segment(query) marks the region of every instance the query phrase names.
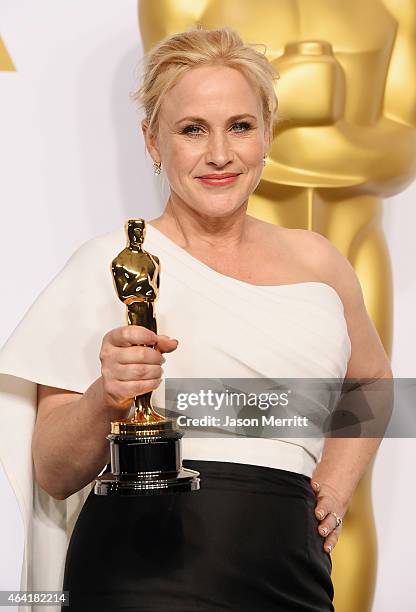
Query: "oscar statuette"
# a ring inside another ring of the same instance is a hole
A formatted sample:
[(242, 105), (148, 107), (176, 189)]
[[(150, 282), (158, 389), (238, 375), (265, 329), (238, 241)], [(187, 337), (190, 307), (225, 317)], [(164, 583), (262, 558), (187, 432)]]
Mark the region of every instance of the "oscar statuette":
[[(151, 399), (152, 391), (134, 397), (134, 415), (111, 423), (111, 433), (106, 437), (110, 442), (111, 472), (106, 472), (95, 480), (94, 491), (96, 495), (147, 495), (194, 491), (200, 488), (199, 472), (182, 467), (181, 439), (184, 435), (177, 427), (176, 420), (165, 418), (154, 409)], [(143, 250), (142, 246), (145, 236), (145, 221), (141, 219), (130, 219), (125, 225), (128, 240), (127, 245), (112, 262), (112, 271), (114, 283), (119, 299), (126, 305), (128, 324), (143, 326), (157, 333), (154, 304), (158, 296), (160, 265), (158, 258)]]

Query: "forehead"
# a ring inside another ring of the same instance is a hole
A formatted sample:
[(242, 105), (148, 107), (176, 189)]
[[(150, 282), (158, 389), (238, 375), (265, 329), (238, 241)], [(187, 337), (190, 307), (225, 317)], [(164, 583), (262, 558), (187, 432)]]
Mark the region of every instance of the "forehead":
[(242, 113), (261, 113), (261, 99), (252, 83), (238, 70), (224, 66), (206, 66), (191, 69), (180, 78), (178, 82), (166, 93), (161, 106), (161, 116), (172, 118), (177, 116), (194, 115), (200, 116), (210, 113), (236, 115)]

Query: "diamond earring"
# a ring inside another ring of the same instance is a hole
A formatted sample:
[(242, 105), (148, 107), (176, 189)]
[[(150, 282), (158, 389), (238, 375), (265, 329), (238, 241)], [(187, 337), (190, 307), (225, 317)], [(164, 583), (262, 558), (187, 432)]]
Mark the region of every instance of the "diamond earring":
[(154, 162), (153, 166), (153, 170), (155, 175), (160, 175), (161, 171), (161, 162)]

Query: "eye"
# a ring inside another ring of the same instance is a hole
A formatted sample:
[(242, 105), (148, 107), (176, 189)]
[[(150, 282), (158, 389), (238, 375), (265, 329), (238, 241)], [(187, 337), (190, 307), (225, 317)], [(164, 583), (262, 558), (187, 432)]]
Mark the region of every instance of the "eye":
[[(195, 124), (191, 125), (188, 125), (179, 133), (191, 136), (199, 136), (200, 134), (199, 130), (203, 129), (199, 126)], [(248, 131), (253, 128), (252, 124), (248, 122), (238, 122), (232, 125), (232, 130), (238, 133)], [(241, 129), (235, 130), (236, 127)]]
[(235, 123), (232, 127), (239, 126), (245, 129), (237, 131), (247, 131), (250, 129), (252, 129), (252, 125), (248, 122), (237, 122), (239, 123)]
[(192, 135), (190, 136), (197, 135), (198, 135), (198, 133), (192, 130), (197, 130), (201, 129), (199, 126), (195, 125), (187, 125), (181, 132), (181, 134)]

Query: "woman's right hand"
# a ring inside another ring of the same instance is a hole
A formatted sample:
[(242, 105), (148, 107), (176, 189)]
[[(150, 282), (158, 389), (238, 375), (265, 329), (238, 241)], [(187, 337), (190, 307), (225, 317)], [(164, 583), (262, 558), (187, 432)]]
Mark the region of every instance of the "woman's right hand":
[(178, 345), (178, 341), (167, 336), (156, 334), (145, 327), (134, 325), (126, 325), (109, 331), (103, 339), (99, 357), (101, 362), (101, 384), (102, 400), (106, 406), (113, 409), (118, 408), (125, 410), (130, 406), (134, 397), (151, 391), (157, 388), (161, 381), (163, 371), (162, 366), (165, 360), (161, 353), (174, 351)]

